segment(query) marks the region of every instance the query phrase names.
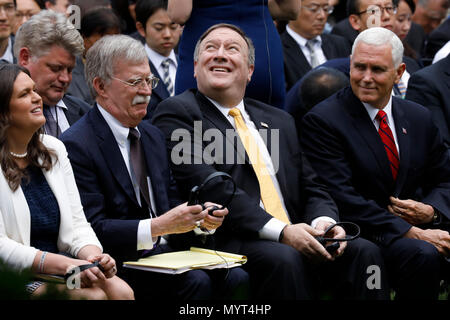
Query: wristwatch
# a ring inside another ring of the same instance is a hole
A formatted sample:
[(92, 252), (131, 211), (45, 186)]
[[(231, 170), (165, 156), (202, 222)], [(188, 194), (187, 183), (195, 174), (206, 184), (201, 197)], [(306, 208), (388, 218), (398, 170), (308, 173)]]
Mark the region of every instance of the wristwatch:
[(433, 206), (434, 212), (432, 220), (432, 223), (436, 224), (439, 223), (440, 219), (440, 213), (437, 209), (436, 210)]

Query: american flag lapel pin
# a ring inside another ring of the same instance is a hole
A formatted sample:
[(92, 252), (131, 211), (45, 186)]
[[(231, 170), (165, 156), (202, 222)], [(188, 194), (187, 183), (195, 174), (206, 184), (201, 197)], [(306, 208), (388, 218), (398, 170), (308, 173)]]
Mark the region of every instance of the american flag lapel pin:
[(262, 122), (260, 123), (262, 127), (269, 128), (268, 124), (264, 122)]
[(407, 134), (407, 130), (404, 128), (402, 128), (402, 130), (403, 134)]

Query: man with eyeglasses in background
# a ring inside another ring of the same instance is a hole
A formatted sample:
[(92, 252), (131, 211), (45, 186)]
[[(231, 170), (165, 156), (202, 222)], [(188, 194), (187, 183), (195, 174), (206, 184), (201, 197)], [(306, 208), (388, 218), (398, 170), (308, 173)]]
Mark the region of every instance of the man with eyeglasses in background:
[[(349, 0), (347, 8), (349, 13), (348, 21), (352, 28), (358, 34), (372, 27), (381, 27), (392, 31), (397, 8), (392, 0)], [(407, 86), (410, 75), (420, 69), (419, 64), (413, 59), (404, 55), (402, 62), (406, 64), (406, 69), (403, 73), (400, 80), (394, 87), (392, 93), (394, 95), (404, 99), (406, 94)], [(349, 76), (350, 70), (350, 58), (343, 59), (333, 59), (326, 62), (322, 66), (334, 68)]]
[[(169, 168), (169, 162), (163, 133), (147, 121), (142, 121), (147, 112), (147, 105), (159, 79), (152, 75), (144, 47), (139, 41), (124, 35), (111, 35), (99, 40), (87, 51), (85, 69), (88, 85), (97, 103), (84, 117), (61, 136), (68, 152), (86, 216), (94, 229), (104, 248), (109, 251), (121, 267), (121, 262), (134, 260), (156, 254), (172, 251), (170, 237), (167, 241), (161, 237), (192, 231), (201, 225), (210, 230), (220, 227), (227, 213), (227, 209), (214, 211), (214, 216), (208, 215), (208, 210), (199, 205), (189, 206), (181, 204)], [(195, 270), (177, 275), (172, 275), (128, 269), (119, 267), (118, 273), (131, 285), (137, 298), (172, 299), (190, 299), (229, 298), (242, 286), (248, 283), (247, 273), (240, 268), (230, 269), (228, 275), (224, 269), (211, 271)]]
[(15, 22), (14, 25), (13, 30), (13, 34), (15, 34), (21, 25), (27, 21), (34, 15), (40, 12), (41, 10), (39, 3), (35, 0), (16, 0)]
[(296, 20), (291, 20), (286, 27), (286, 31), (281, 35), (281, 39), (283, 46), (284, 63), (286, 83), (286, 89), (288, 90), (311, 69), (331, 59), (350, 56), (350, 47), (344, 38), (338, 35), (322, 34), (328, 17), (333, 11), (334, 7), (329, 5), (329, 0), (302, 0), (300, 12)]
[(16, 61), (13, 54), (14, 37), (12, 34), (12, 29), (14, 22), (14, 18), (15, 12), (16, 2), (12, 0), (0, 0), (0, 63), (15, 63)]

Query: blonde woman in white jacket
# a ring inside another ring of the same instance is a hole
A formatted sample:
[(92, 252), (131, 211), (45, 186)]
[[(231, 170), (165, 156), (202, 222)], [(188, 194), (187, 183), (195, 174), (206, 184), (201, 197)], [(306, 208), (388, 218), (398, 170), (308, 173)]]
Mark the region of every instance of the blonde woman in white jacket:
[[(63, 143), (53, 137), (42, 134), (42, 127), (45, 122), (41, 97), (34, 91), (35, 85), (27, 70), (17, 65), (4, 64), (0, 66), (0, 164), (1, 168), (0, 181), (0, 261), (14, 270), (20, 271), (28, 269), (37, 274), (67, 275), (69, 271), (73, 271), (66, 284), (59, 285), (61, 290), (66, 290), (71, 298), (100, 299), (134, 299), (133, 290), (122, 280), (115, 275), (117, 271), (115, 260), (107, 254), (102, 253), (102, 247), (84, 214), (70, 163)], [(45, 292), (47, 286), (46, 282), (34, 281), (27, 285), (27, 290), (33, 296), (37, 296)]]

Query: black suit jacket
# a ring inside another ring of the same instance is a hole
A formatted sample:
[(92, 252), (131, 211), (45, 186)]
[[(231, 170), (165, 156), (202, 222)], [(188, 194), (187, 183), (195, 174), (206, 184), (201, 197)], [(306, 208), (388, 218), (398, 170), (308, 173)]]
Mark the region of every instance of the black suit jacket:
[[(283, 45), (284, 65), (285, 73), (287, 91), (312, 68), (296, 41), (285, 31), (281, 36), (281, 40)], [(345, 57), (349, 57), (351, 50), (344, 38), (336, 35), (321, 34), (322, 44), (321, 46), (324, 54), (327, 59), (331, 59)]]
[[(110, 128), (96, 105), (79, 121), (59, 137), (66, 146), (71, 162), (84, 209), (87, 218), (93, 227), (106, 252), (110, 253), (118, 261), (137, 258), (137, 231), (140, 220), (150, 218), (148, 210), (141, 208), (137, 202), (131, 180), (117, 143)], [(178, 203), (177, 192), (169, 171), (164, 135), (155, 127), (146, 122), (141, 122), (138, 126), (141, 136), (141, 142), (155, 198), (155, 210), (157, 215), (163, 214)]]
[(384, 146), (375, 127), (363, 105), (353, 93), (349, 86), (319, 104), (306, 114), (302, 123), (302, 143), (306, 154), (317, 173), (330, 188), (330, 192), (337, 204), (342, 219), (352, 221), (360, 225), (365, 237), (382, 245), (388, 245), (394, 240), (403, 236), (412, 226), (402, 219), (388, 212), (389, 197), (393, 196), (402, 199), (413, 199), (431, 205), (443, 214), (446, 221), (450, 218), (450, 162), (449, 155), (437, 128), (432, 121), (430, 112), (425, 108), (415, 103), (402, 99), (392, 98), (392, 111), (398, 139), (400, 163), (397, 181), (393, 180)]
[(89, 105), (93, 105), (95, 101), (90, 92), (90, 90), (85, 77), (85, 73), (84, 64), (81, 58), (77, 56), (76, 63), (75, 67), (72, 72), (72, 80), (67, 92), (67, 93), (80, 99), (84, 101)]
[(425, 58), (433, 59), (438, 50), (442, 48), (450, 39), (450, 16), (438, 27), (430, 33), (426, 46), (425, 51)]
[(69, 109), (64, 109), (64, 112), (70, 126), (71, 126), (89, 111), (89, 110), (93, 107), (82, 100), (73, 96), (66, 94), (62, 99), (64, 103), (67, 107)]
[(348, 18), (345, 18), (337, 23), (333, 28), (331, 32), (331, 34), (338, 35), (343, 37), (346, 38), (347, 42), (350, 47), (352, 46), (354, 41), (358, 35), (358, 31), (354, 29), (353, 28), (350, 23)]
[(406, 95), (406, 99), (416, 102), (426, 107), (431, 111), (433, 119), (440, 131), (447, 146), (450, 148), (450, 74), (450, 56), (447, 56), (446, 58), (411, 75), (408, 83), (408, 87)]
[[(220, 171), (230, 174), (237, 185), (237, 192), (228, 207), (230, 214), (225, 218), (223, 226), (216, 231), (216, 243), (218, 247), (235, 252), (239, 252), (241, 239), (257, 238), (258, 231), (273, 217), (260, 207), (260, 193), (257, 178), (241, 144), (240, 139), (236, 139), (237, 143), (226, 132), (236, 134), (231, 124), (215, 106), (202, 94), (192, 88), (177, 96), (169, 98), (159, 104), (153, 117), (153, 123), (165, 133), (172, 161), (171, 168), (184, 200), (188, 199), (189, 190), (196, 185), (200, 185), (209, 174)], [(252, 99), (244, 99), (245, 108), (259, 130), (268, 128), (266, 144), (274, 162), (279, 162), (279, 168), (276, 174), (287, 210), (293, 223), (302, 222), (310, 222), (315, 218), (324, 214), (338, 220), (336, 207), (323, 186), (317, 182), (316, 175), (303, 155), (298, 142), (293, 118), (283, 111)], [(220, 204), (225, 203), (232, 193), (232, 183), (228, 180), (216, 179), (205, 191), (205, 200), (212, 201)], [(201, 155), (205, 153), (211, 154), (211, 146), (209, 141), (202, 142), (201, 136), (207, 131), (216, 135), (216, 158), (209, 162)], [(178, 163), (175, 157), (181, 154), (185, 157), (185, 163)], [(194, 140), (194, 130), (196, 135)]]

